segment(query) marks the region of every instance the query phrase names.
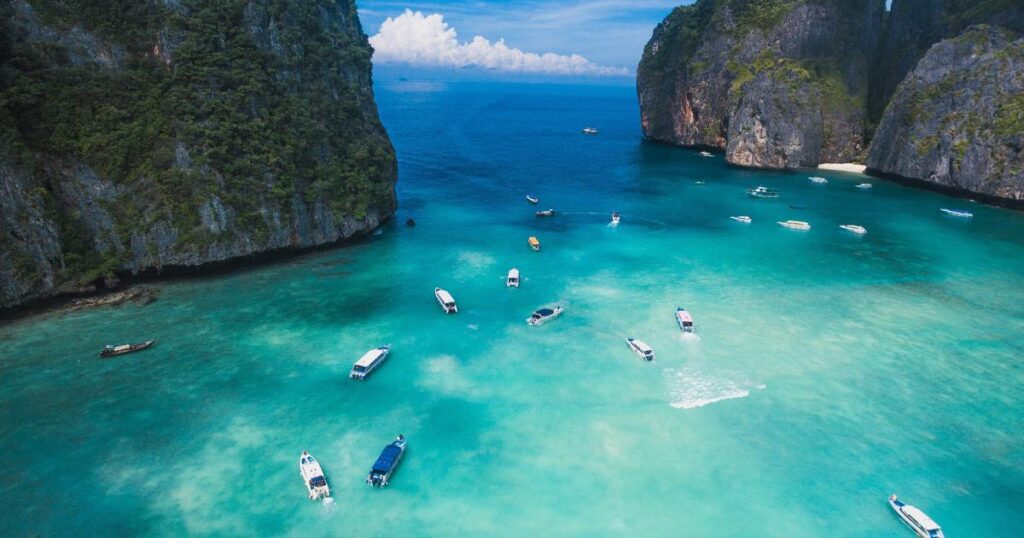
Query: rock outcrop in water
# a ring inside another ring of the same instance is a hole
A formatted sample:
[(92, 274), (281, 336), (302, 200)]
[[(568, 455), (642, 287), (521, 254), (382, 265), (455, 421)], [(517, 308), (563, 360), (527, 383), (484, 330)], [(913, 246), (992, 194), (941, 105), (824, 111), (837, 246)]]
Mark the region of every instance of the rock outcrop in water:
[(119, 275), (177, 267), (193, 267), (267, 252), (328, 244), (375, 228), (395, 211), (396, 162), (391, 144), (378, 119), (371, 84), (370, 49), (351, 0), (233, 0), (212, 3), (195, 0), (143, 0), (127, 3), (74, 0), (9, 0), (0, 6), (0, 309), (60, 294), (117, 284)]
[[(655, 30), (638, 67), (638, 90), (644, 134), (653, 140), (683, 146), (707, 146), (723, 149), (729, 163), (760, 168), (792, 168), (814, 166), (822, 162), (867, 161), (872, 171), (951, 186), (1007, 200), (1021, 200), (1020, 175), (1024, 160), (1020, 149), (1024, 126), (1019, 115), (1019, 54), (1018, 41), (1024, 28), (1024, 4), (1002, 0), (893, 0), (891, 12), (886, 19), (882, 0), (698, 0), (694, 5), (677, 8)], [(926, 72), (937, 67), (945, 76)]]

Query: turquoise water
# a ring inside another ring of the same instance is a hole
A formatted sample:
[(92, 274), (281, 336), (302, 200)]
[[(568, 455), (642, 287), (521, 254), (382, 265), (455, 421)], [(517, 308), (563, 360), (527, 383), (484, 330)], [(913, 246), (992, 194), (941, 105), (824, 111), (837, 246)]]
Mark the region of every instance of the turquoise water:
[[(356, 245), (218, 277), (165, 283), (154, 304), (37, 317), (0, 328), (0, 535), (450, 535), (911, 536), (884, 503), (892, 491), (924, 509), (953, 536), (1019, 536), (1024, 518), (1024, 215), (874, 180), (871, 191), (854, 189), (863, 176), (825, 172), (829, 185), (812, 185), (806, 175), (734, 170), (715, 157), (642, 142), (631, 88), (385, 81), (377, 86), (381, 113), (399, 151), (401, 209), (393, 224)], [(409, 450), (389, 489), (373, 490), (361, 483), (380, 450), (400, 431), (409, 438)], [(303, 448), (322, 460), (336, 503), (308, 502), (296, 464)], [(384, 342), (395, 345), (390, 359), (364, 384), (347, 380), (348, 368), (363, 352)], [(109, 360), (94, 357), (103, 343), (161, 338), (151, 351)], [(564, 316), (536, 329), (523, 323), (532, 310), (550, 303), (567, 307)], [(431, 293), (435, 285), (449, 289), (461, 305), (458, 315), (443, 316)], [(627, 335), (643, 339), (658, 352), (654, 364), (638, 360), (624, 345)], [(694, 313), (698, 336), (683, 338), (673, 320), (676, 305)], [(562, 213), (540, 221), (522, 197), (531, 192)], [(760, 183), (783, 192), (778, 200), (750, 200), (743, 191)], [(939, 207), (966, 207), (976, 214), (970, 222), (944, 216)], [(782, 229), (774, 221), (793, 218), (812, 223), (809, 233)], [(515, 265), (525, 279), (519, 289), (504, 288), (504, 274)], [(836, 228), (843, 223), (863, 224), (870, 232), (862, 238)], [(623, 213), (619, 228), (606, 226), (613, 209)], [(542, 253), (527, 249), (529, 235), (541, 238)], [(578, 134), (586, 124), (601, 128), (599, 137)], [(754, 217), (748, 226), (727, 219), (740, 213)]]

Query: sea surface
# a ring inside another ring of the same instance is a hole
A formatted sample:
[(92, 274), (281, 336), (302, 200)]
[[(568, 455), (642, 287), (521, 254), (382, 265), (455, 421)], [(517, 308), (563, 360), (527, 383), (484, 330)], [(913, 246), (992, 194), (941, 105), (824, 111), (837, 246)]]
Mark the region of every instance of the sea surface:
[[(911, 537), (885, 503), (891, 492), (924, 509), (953, 537), (1024, 536), (1024, 215), (843, 172), (752, 172), (727, 167), (722, 158), (643, 141), (634, 94), (629, 87), (393, 80), (376, 86), (381, 115), (399, 153), (401, 210), (380, 232), (349, 246), (224, 275), (164, 282), (158, 302), (35, 317), (0, 326), (0, 536), (94, 536), (495, 536)], [(389, 488), (375, 491), (362, 482), (381, 449), (401, 432), (410, 440), (407, 453)], [(302, 449), (321, 459), (336, 502), (309, 502), (296, 464)], [(366, 350), (388, 342), (395, 347), (388, 361), (364, 383), (348, 380), (348, 370)], [(103, 345), (154, 338), (158, 345), (142, 353), (102, 360), (95, 355)], [(535, 308), (563, 304), (563, 317), (537, 328), (523, 322)], [(435, 285), (451, 290), (461, 311), (444, 316), (433, 298)], [(651, 344), (658, 358), (646, 363), (626, 349), (630, 335)], [(682, 335), (673, 319), (677, 305), (694, 313), (696, 334)], [(778, 200), (751, 200), (743, 191), (760, 184), (781, 191)], [(513, 266), (523, 271), (520, 289), (505, 288), (504, 275)], [(811, 222), (811, 231), (788, 230), (775, 223), (789, 218)], [(969, 209), (974, 219), (947, 217), (942, 207)], [(864, 237), (837, 228), (847, 222), (868, 228)], [(540, 220), (533, 211), (551, 207), (559, 214)], [(531, 234), (542, 242), (541, 253), (527, 248)], [(619, 227), (608, 226), (612, 210), (623, 214)], [(828, 177), (828, 185), (810, 183), (808, 174)], [(751, 225), (731, 221), (731, 215), (750, 215)], [(541, 198), (538, 207), (525, 203), (528, 192)], [(584, 126), (600, 128), (598, 136), (581, 135)]]

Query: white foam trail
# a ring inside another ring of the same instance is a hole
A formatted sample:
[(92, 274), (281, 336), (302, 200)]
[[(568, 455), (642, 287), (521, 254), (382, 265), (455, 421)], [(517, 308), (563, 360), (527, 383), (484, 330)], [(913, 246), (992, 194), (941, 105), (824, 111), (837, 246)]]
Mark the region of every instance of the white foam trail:
[(692, 342), (700, 341), (701, 339), (697, 333), (693, 332), (681, 332), (680, 335), (680, 340), (687, 342), (687, 341)]
[[(694, 409), (725, 400), (745, 398), (750, 395), (749, 385), (744, 386), (728, 379), (709, 376), (691, 368), (684, 369), (666, 369), (664, 373), (667, 379), (671, 406), (678, 409)], [(762, 383), (753, 387), (758, 390), (766, 388)]]
[(739, 390), (734, 392), (725, 394), (716, 398), (700, 399), (687, 400), (669, 403), (671, 406), (678, 409), (690, 409), (702, 407), (709, 404), (730, 399), (737, 399), (749, 396), (749, 391), (745, 390)]
[(476, 324), (468, 324), (467, 327), (468, 328), (472, 330), (478, 330), (478, 325)]

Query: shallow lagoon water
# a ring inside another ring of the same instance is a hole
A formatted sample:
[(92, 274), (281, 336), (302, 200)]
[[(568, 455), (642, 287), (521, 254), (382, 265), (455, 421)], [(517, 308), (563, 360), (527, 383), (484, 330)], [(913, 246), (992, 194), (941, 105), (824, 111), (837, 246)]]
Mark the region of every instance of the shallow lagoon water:
[[(634, 97), (631, 88), (390, 80), (377, 84), (381, 114), (399, 152), (401, 210), (382, 232), (350, 246), (222, 276), (165, 283), (155, 304), (40, 316), (0, 328), (0, 535), (464, 535), (469, 534), (741, 536), (911, 536), (885, 505), (890, 492), (922, 507), (953, 536), (1018, 536), (1024, 516), (1024, 215), (871, 179), (873, 190), (854, 189), (865, 177), (833, 172), (789, 174), (728, 169), (722, 159), (642, 141)], [(381, 448), (401, 431), (410, 447), (389, 488), (379, 492), (361, 483)], [(320, 458), (337, 501), (329, 505), (307, 501), (296, 464), (303, 448)], [(395, 345), (389, 360), (363, 384), (347, 380), (348, 368), (365, 350), (384, 343)], [(154, 337), (159, 345), (143, 353), (107, 360), (94, 357), (102, 344)], [(532, 309), (563, 304), (566, 314), (540, 328), (524, 324)], [(436, 285), (450, 290), (460, 304), (458, 315), (443, 316), (431, 293)], [(625, 346), (627, 335), (643, 339), (658, 352), (654, 363), (639, 361)], [(697, 335), (681, 336), (672, 316), (677, 305), (695, 315)], [(783, 192), (778, 200), (750, 200), (743, 191), (760, 183)], [(504, 274), (513, 265), (523, 271), (520, 289), (504, 288)], [(966, 221), (941, 214), (939, 207), (967, 207), (976, 217)], [(809, 232), (782, 229), (776, 220), (810, 221)], [(847, 222), (867, 227), (863, 238), (837, 228)], [(532, 211), (549, 206), (560, 215), (538, 220)], [(539, 254), (525, 245), (531, 234), (544, 244)], [(612, 210), (623, 213), (620, 227), (607, 226)], [(740, 213), (754, 217), (748, 226), (727, 219)], [(828, 176), (829, 185), (812, 184), (806, 175)], [(602, 130), (598, 137), (579, 134), (589, 124)], [(524, 202), (527, 192), (542, 198), (538, 207)]]

